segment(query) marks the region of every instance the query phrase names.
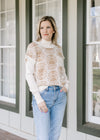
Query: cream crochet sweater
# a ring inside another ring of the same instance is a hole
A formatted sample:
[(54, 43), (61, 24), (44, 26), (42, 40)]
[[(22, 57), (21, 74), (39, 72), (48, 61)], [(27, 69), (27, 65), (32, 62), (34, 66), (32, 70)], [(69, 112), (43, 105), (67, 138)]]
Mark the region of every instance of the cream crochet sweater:
[(68, 91), (69, 84), (69, 80), (68, 82), (67, 76), (65, 72), (64, 63), (64, 57), (62, 52), (62, 48), (59, 46), (54, 45), (51, 41), (47, 41), (43, 39), (42, 40), (38, 42), (36, 41), (33, 42), (28, 45), (27, 50), (25, 56), (25, 60), (26, 72), (25, 76), (29, 86), (30, 90), (35, 97), (37, 104), (41, 103), (43, 100), (40, 94), (40, 92), (49, 86), (56, 85), (63, 86), (61, 87), (65, 86), (67, 89)]

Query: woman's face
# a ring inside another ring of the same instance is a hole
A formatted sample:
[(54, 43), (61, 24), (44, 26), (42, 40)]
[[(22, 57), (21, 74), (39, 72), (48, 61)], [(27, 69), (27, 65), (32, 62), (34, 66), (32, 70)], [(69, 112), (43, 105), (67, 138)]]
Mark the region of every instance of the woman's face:
[(50, 22), (48, 21), (44, 21), (42, 22), (41, 23), (40, 27), (40, 31), (41, 37), (45, 40), (50, 41), (54, 32), (54, 31)]

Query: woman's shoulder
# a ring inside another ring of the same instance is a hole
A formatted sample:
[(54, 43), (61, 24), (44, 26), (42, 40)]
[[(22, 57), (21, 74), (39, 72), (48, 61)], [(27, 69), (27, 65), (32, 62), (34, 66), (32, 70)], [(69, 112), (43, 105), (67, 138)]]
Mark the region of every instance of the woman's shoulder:
[(26, 55), (33, 54), (37, 53), (36, 52), (36, 48), (37, 44), (34, 40), (33, 42), (30, 42), (27, 47), (26, 51)]
[(34, 42), (30, 42), (27, 48), (25, 56), (25, 61), (33, 59), (36, 59), (36, 47), (34, 47), (38, 45)]
[(57, 51), (59, 56), (61, 56), (65, 59), (63, 52), (62, 46), (58, 44), (56, 45), (57, 47)]
[(61, 45), (57, 44), (56, 43), (56, 47), (59, 49), (62, 49)]
[(38, 44), (38, 42), (36, 41), (32, 41), (34, 42), (30, 42), (28, 46), (28, 48), (33, 48), (37, 46)]

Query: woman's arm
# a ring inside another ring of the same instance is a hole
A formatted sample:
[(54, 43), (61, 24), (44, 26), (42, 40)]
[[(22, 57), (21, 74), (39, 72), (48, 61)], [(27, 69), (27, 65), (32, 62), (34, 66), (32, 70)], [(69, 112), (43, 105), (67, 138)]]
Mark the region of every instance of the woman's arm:
[(35, 97), (37, 104), (38, 104), (44, 101), (41, 96), (39, 92), (39, 90), (34, 77), (34, 66), (36, 62), (36, 55), (35, 48), (32, 43), (30, 44), (29, 45), (26, 52), (25, 57), (25, 71), (26, 69), (25, 76), (26, 80), (28, 84), (30, 90)]

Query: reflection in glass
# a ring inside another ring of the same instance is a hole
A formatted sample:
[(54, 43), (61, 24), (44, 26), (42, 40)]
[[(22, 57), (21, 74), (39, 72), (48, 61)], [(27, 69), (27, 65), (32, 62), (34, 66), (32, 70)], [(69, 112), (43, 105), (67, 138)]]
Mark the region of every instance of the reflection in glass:
[(90, 15), (93, 16), (100, 16), (100, 1), (98, 0), (92, 0), (91, 3)]
[(98, 93), (94, 93), (93, 96), (93, 116), (100, 117), (100, 90)]
[(97, 68), (98, 67), (99, 69), (100, 65), (100, 43), (99, 45), (98, 44), (91, 46), (91, 47), (93, 51), (93, 58), (92, 62), (93, 60), (92, 64), (94, 68)]
[[(38, 17), (38, 18), (41, 17), (42, 15), (45, 15), (45, 11), (46, 11), (46, 5), (45, 4), (37, 5), (35, 8), (36, 9), (36, 12), (35, 11), (36, 15), (35, 16)], [(38, 16), (40, 16), (38, 17)]]
[(5, 0), (0, 0), (0, 11), (4, 11), (5, 9)]
[(42, 3), (46, 2), (48, 0), (35, 0), (35, 4)]
[(86, 31), (87, 29), (87, 35), (86, 54), (86, 118), (87, 122), (91, 122), (93, 123), (100, 124), (100, 0), (87, 0), (87, 26)]
[(90, 41), (100, 41), (100, 1), (96, 0), (91, 0), (90, 16)]
[(98, 44), (94, 45), (92, 49), (93, 51), (92, 50), (93, 55), (92, 53), (93, 58), (92, 62), (93, 74), (93, 92), (99, 92), (100, 90), (100, 45), (96, 45)]
[(93, 91), (96, 92), (100, 92), (100, 69), (93, 69)]
[(100, 17), (92, 17), (90, 20), (90, 40), (93, 41), (100, 41)]
[[(87, 86), (86, 84), (87, 88), (87, 92), (89, 100), (88, 99), (89, 105), (89, 109), (90, 107), (91, 111), (90, 110), (88, 111), (91, 112), (92, 117), (93, 116), (95, 116), (100, 117), (99, 114), (97, 116), (97, 109), (99, 113), (100, 111), (100, 104), (99, 100), (100, 94), (100, 45), (96, 44), (97, 45), (91, 45), (87, 46), (87, 57), (86, 55), (87, 59)], [(98, 110), (97, 108), (98, 105)]]

